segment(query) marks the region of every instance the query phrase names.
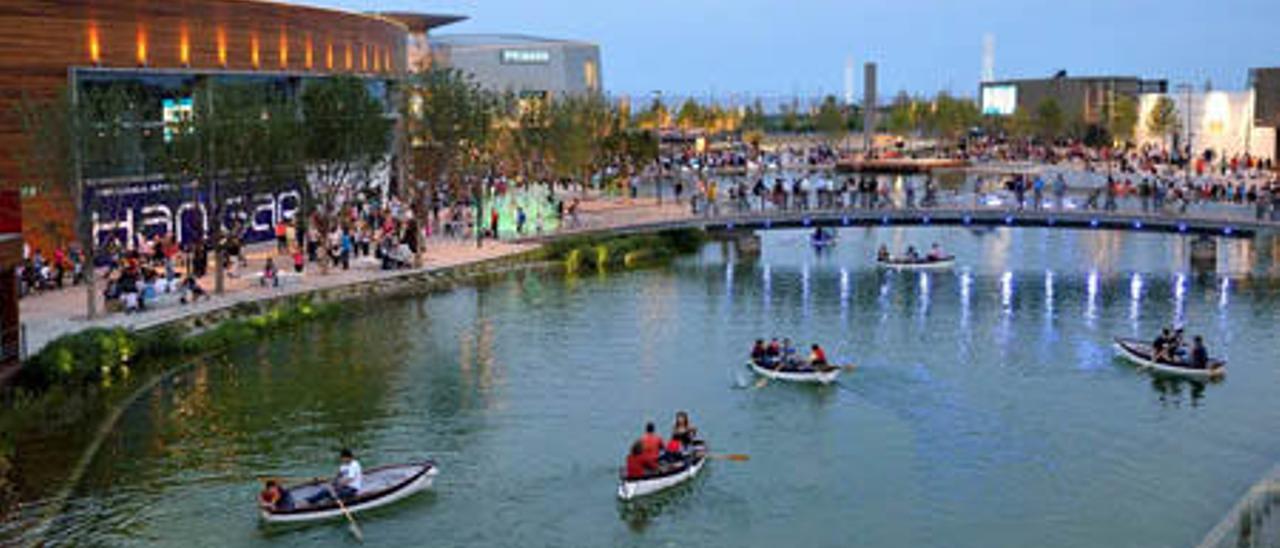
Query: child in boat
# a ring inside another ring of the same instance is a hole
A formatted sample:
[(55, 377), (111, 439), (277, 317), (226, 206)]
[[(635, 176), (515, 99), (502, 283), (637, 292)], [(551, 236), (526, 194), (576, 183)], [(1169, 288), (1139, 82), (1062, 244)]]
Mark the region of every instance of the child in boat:
[(645, 477), (657, 471), (658, 467), (657, 461), (645, 452), (642, 441), (637, 440), (632, 446), (629, 454), (626, 459), (625, 476), (628, 479), (637, 479)]
[(273, 479), (267, 481), (265, 486), (259, 495), (259, 505), (264, 509), (273, 511), (290, 510), (294, 505), (291, 494), (279, 484), (280, 483)]

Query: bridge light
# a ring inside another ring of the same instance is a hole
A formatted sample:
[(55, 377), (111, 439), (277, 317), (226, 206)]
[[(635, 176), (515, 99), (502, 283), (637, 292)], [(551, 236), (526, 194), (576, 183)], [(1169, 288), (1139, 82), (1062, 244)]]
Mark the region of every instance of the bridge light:
[(1056, 219), (1051, 217), (1050, 216), (1047, 220), (1047, 224), (1050, 226), (1054, 226), (1056, 223)]
[(1143, 225), (1141, 221), (1134, 221), (1133, 226), (1136, 229), (1140, 229), (1144, 226)]
[(1188, 225), (1184, 222), (1180, 222), (1178, 225), (1178, 231), (1182, 233), (1186, 233), (1188, 229)]
[(811, 225), (811, 219), (807, 217), (806, 216), (803, 220), (803, 225), (807, 227)]
[(1233, 227), (1229, 226), (1228, 226), (1223, 229), (1224, 236), (1225, 235), (1231, 235), (1234, 231)]
[(1009, 216), (1006, 216), (1004, 220), (1006, 225), (1011, 225), (1013, 222), (1013, 218), (1010, 214)]
[(929, 216), (925, 216), (924, 218), (923, 216), (923, 224), (930, 224), (930, 218)]
[(968, 225), (972, 224), (972, 217), (966, 214), (963, 218), (963, 224)]
[(732, 230), (735, 228), (735, 224), (732, 222), (728, 222), (726, 226), (728, 230)]
[(771, 219), (766, 219), (764, 222), (765, 229), (766, 228), (771, 228), (772, 223)]
[(848, 226), (850, 224), (850, 220), (848, 216), (847, 215), (842, 217), (842, 223), (844, 226)]
[(889, 223), (889, 219), (887, 215), (886, 216), (882, 216), (882, 224), (884, 225), (888, 225)]
[(1096, 228), (1100, 225), (1098, 219), (1094, 218), (1095, 219), (1091, 219), (1090, 224), (1091, 227)]

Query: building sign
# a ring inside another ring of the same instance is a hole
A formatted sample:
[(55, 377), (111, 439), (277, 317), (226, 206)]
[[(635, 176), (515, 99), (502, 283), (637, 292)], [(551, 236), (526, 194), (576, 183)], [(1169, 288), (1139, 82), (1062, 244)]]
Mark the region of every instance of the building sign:
[[(114, 238), (128, 248), (133, 248), (139, 241), (158, 235), (174, 234), (180, 244), (192, 243), (209, 232), (212, 214), (208, 189), (191, 184), (180, 185), (160, 180), (136, 183), (87, 186), (85, 190), (86, 209), (92, 212), (92, 226), (96, 244), (101, 245)], [(285, 185), (275, 190), (245, 193), (238, 193), (224, 186), (218, 189), (223, 205), (223, 225), (225, 229), (238, 228), (245, 242), (265, 241), (274, 238), (274, 225), (280, 220), (292, 219), (302, 208), (302, 196), (298, 185)]]
[(549, 64), (551, 59), (551, 54), (549, 50), (529, 49), (503, 49), (501, 52), (501, 64)]
[(1014, 114), (1017, 103), (1017, 89), (1015, 85), (988, 85), (982, 87), (982, 114), (1005, 116)]

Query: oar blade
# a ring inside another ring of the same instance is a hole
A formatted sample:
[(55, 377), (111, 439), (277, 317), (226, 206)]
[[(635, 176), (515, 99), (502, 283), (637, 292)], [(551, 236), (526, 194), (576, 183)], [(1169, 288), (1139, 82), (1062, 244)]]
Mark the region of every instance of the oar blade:
[(743, 462), (747, 461), (750, 459), (749, 455), (743, 454), (727, 454), (723, 456), (724, 460)]

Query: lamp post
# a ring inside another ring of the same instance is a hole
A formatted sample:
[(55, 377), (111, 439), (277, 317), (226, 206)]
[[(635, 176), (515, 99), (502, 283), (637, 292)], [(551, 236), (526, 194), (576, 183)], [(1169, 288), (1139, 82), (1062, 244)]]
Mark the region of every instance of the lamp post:
[(658, 207), (662, 205), (662, 186), (663, 170), (661, 158), (661, 135), (660, 131), (662, 119), (661, 113), (656, 108), (661, 104), (662, 90), (653, 90), (652, 93), (654, 100), (652, 107), (655, 115), (654, 136), (657, 142), (657, 156), (656, 161), (657, 175), (655, 178), (655, 194)]
[(1186, 153), (1184, 175), (1187, 184), (1190, 185), (1191, 171), (1191, 165), (1194, 157), (1192, 142), (1193, 137), (1192, 126), (1192, 112), (1193, 108), (1192, 97), (1193, 86), (1188, 83), (1179, 84), (1177, 89), (1183, 93), (1184, 97), (1184, 104), (1186, 111), (1185, 131), (1186, 139), (1185, 147)]

